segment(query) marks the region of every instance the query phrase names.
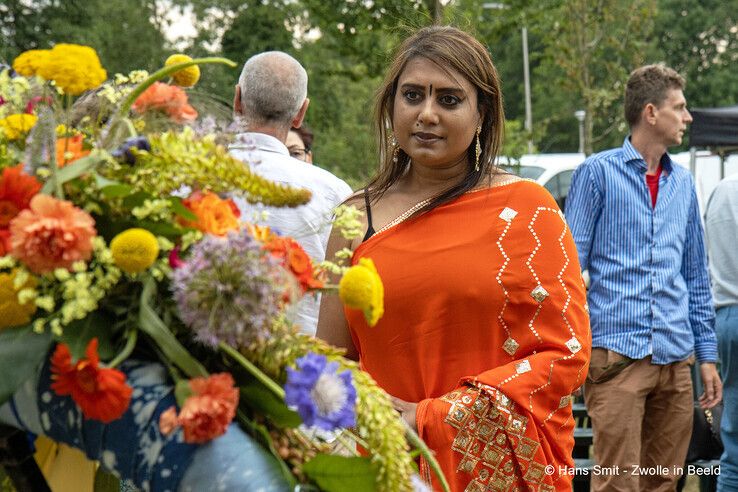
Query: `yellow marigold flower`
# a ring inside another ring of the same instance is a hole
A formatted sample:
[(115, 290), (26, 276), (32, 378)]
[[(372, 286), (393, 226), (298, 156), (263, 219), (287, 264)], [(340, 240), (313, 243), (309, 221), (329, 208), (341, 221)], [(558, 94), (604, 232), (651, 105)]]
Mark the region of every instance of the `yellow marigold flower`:
[(130, 274), (142, 272), (151, 266), (159, 255), (159, 245), (155, 236), (147, 230), (139, 228), (131, 228), (115, 236), (111, 242), (110, 247), (115, 265), (124, 271)]
[(374, 326), (384, 313), (383, 299), (384, 295), (383, 285), (372, 260), (368, 258), (360, 258), (358, 264), (348, 269), (339, 283), (339, 296), (341, 300), (347, 307), (362, 310), (368, 326)]
[(29, 50), (20, 54), (13, 62), (12, 67), (17, 73), (25, 77), (31, 77), (37, 75), (40, 67), (47, 62), (47, 61), (52, 50)]
[(25, 303), (20, 303), (18, 296), (19, 292), (28, 289), (32, 290), (36, 287), (37, 283), (34, 277), (29, 276), (22, 286), (15, 287), (15, 278), (20, 272), (17, 268), (8, 273), (0, 273), (0, 329), (5, 328), (24, 325), (29, 323), (36, 310), (36, 305), (34, 301), (26, 296)]
[(38, 119), (36, 115), (23, 113), (25, 114), (12, 114), (1, 120), (0, 121), (0, 127), (8, 140), (16, 140), (26, 135), (33, 127), (36, 123)]
[[(200, 75), (200, 70), (197, 65), (193, 65), (175, 72), (171, 75), (175, 84), (181, 87), (192, 87), (199, 81)], [(165, 67), (166, 67), (192, 61), (192, 58), (183, 54), (176, 54), (169, 56), (165, 63)]]
[(78, 95), (86, 91), (97, 87), (106, 80), (107, 74), (101, 65), (97, 53), (91, 47), (73, 44), (66, 44), (62, 43), (56, 45), (50, 52), (48, 59), (39, 67), (38, 74), (46, 80), (53, 80), (56, 84), (65, 94)]

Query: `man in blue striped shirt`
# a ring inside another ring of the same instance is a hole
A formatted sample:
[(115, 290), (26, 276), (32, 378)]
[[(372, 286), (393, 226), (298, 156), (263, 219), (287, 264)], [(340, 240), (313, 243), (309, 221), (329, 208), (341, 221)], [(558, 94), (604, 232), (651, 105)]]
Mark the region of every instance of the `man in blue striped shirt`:
[[(593, 341), (590, 369), (585, 388), (585, 400), (593, 423), (595, 461), (602, 466), (620, 467), (617, 474), (592, 476), (593, 491), (673, 491), (686, 457), (692, 427), (693, 403), (690, 363), (696, 355), (705, 389), (699, 401), (705, 408), (714, 406), (721, 399), (721, 384), (716, 369), (717, 350), (711, 294), (702, 228), (694, 184), (688, 171), (672, 162), (666, 148), (680, 144), (688, 123), (692, 121), (683, 93), (684, 79), (673, 70), (662, 65), (647, 65), (632, 72), (625, 90), (625, 114), (631, 133), (620, 147), (591, 156), (575, 171), (566, 204), (566, 214), (576, 243), (582, 268), (589, 271), (591, 282), (588, 294)], [(636, 471), (648, 468), (639, 476)]]

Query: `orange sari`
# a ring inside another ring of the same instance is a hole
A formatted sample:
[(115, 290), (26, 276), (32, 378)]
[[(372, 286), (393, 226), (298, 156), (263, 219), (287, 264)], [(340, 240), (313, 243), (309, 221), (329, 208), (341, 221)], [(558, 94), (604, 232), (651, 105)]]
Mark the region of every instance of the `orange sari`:
[[(390, 395), (418, 404), (416, 415), (419, 435), (433, 450), (453, 491), (570, 490), (573, 477), (564, 470), (572, 466), (573, 420), (570, 394), (582, 385), (587, 372), (591, 343), (584, 288), (575, 246), (563, 216), (551, 196), (536, 183), (520, 181), (471, 192), (428, 213), (380, 231), (358, 247), (353, 258), (372, 257), (385, 286), (385, 315), (373, 329), (367, 326), (360, 311), (346, 309), (347, 320), (362, 365)], [(425, 463), (420, 463), (423, 478), (440, 488)]]

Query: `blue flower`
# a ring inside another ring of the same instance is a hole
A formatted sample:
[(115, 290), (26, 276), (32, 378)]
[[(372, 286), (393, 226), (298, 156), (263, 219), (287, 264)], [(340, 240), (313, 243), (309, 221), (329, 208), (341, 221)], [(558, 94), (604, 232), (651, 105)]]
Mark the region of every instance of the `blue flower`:
[(325, 356), (313, 353), (309, 353), (296, 361), (298, 369), (287, 368), (288, 377), (285, 387), (285, 401), (289, 407), (295, 408), (306, 426), (314, 426), (329, 431), (339, 428), (355, 427), (356, 417), (355, 409), (356, 399), (356, 391), (353, 384), (351, 372), (347, 370), (337, 374), (338, 364), (335, 362), (329, 362)]
[(128, 139), (119, 147), (110, 153), (117, 159), (123, 158), (124, 161), (129, 164), (135, 164), (135, 157), (131, 150), (133, 148), (147, 151), (151, 151), (151, 146), (148, 140), (145, 136), (139, 136), (135, 137), (132, 137)]

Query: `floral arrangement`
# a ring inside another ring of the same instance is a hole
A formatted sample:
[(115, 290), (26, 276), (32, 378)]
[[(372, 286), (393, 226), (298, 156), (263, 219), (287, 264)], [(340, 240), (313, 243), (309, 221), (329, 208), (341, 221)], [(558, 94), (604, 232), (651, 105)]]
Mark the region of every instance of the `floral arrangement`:
[[(172, 55), (161, 70), (151, 75), (138, 71), (109, 80), (93, 48), (61, 43), (50, 50), (32, 50), (22, 54), (12, 63), (15, 74), (0, 72), (0, 344), (6, 352), (20, 355), (0, 362), (6, 377), (0, 384), (0, 403), (5, 401), (44, 364), (49, 364), (55, 395), (72, 399), (85, 418), (111, 424), (121, 417), (131, 404), (132, 390), (119, 366), (135, 353), (156, 354), (176, 384), (176, 404), (160, 415), (159, 427), (164, 436), (181, 431), (184, 442), (198, 445), (220, 437), (234, 419), (259, 438), (282, 464), (290, 483), (309, 483), (328, 491), (355, 487), (382, 490), (413, 490), (420, 481), (406, 435), (437, 471), (432, 456), (413, 432), (406, 429), (386, 394), (338, 349), (303, 334), (288, 319), (289, 306), (314, 291), (337, 291), (347, 307), (361, 310), (372, 327), (383, 314), (383, 285), (371, 260), (363, 259), (351, 269), (343, 265), (348, 252), (340, 252), (336, 262), (315, 265), (296, 240), (244, 222), (229, 193), (240, 193), (246, 200), (277, 206), (297, 206), (310, 200), (310, 192), (265, 181), (230, 156), (217, 135), (197, 130), (197, 110), (189, 104), (186, 89), (198, 83), (201, 64), (233, 62), (216, 58), (193, 60), (185, 55)], [(339, 207), (336, 223), (346, 235), (360, 234), (355, 208)], [(339, 285), (328, 285), (327, 272), (342, 274)]]

